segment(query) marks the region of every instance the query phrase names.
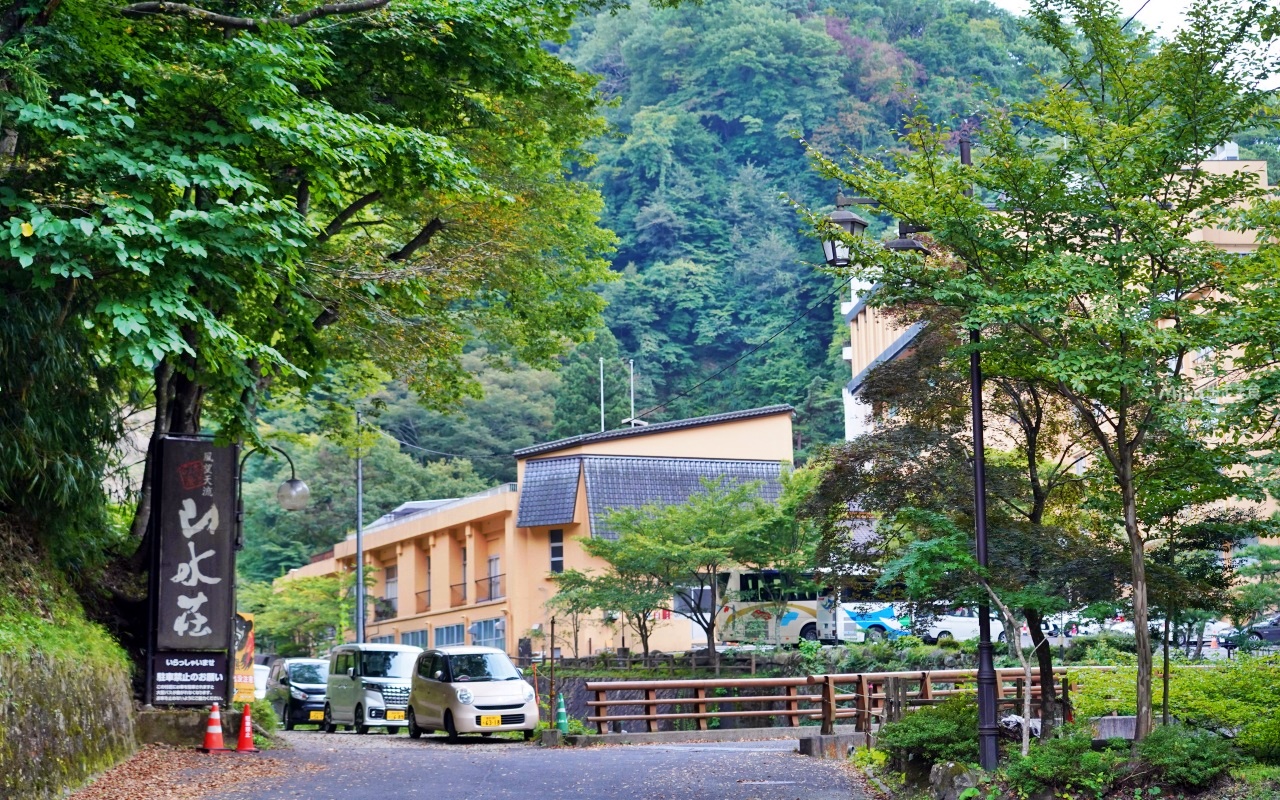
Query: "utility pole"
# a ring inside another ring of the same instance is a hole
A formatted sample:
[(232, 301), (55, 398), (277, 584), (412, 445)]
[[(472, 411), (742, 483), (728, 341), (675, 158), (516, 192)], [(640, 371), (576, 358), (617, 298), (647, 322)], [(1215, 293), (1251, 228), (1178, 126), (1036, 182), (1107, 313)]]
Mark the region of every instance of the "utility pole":
[(635, 425), (635, 398), (634, 375), (634, 359), (628, 359), (629, 367), (630, 404), (630, 412), (629, 423), (633, 428)]
[(358, 405), (355, 412), (356, 424), (356, 619), (356, 643), (365, 643), (365, 622), (366, 608), (364, 574), (363, 531), (363, 479), (361, 441), (361, 415)]
[(605, 431), (605, 401), (604, 378), (604, 360), (602, 356), (599, 359), (599, 397), (600, 419), (600, 432)]

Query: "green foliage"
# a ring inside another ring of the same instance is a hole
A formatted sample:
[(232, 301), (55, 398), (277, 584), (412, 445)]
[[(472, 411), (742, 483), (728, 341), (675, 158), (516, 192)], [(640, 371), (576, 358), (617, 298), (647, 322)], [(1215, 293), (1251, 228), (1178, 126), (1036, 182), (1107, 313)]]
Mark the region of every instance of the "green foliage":
[(1180, 725), (1163, 725), (1155, 728), (1138, 746), (1138, 754), (1144, 763), (1155, 769), (1163, 782), (1195, 790), (1203, 789), (1227, 773), (1240, 759), (1228, 740), (1217, 734), (1206, 731), (1187, 728)]
[[(953, 153), (958, 124), (942, 123), (921, 107), (904, 122), (901, 147), (876, 157), (852, 153), (847, 167), (814, 152), (819, 172), (879, 202), (884, 210), (931, 231), (935, 258), (885, 252), (864, 236), (853, 242), (852, 277), (880, 284), (876, 305), (940, 305), (959, 317), (964, 328), (982, 329), (983, 369), (989, 381), (1014, 380), (1034, 386), (1071, 407), (1089, 465), (1081, 481), (1092, 511), (1124, 529), (1138, 638), (1140, 737), (1149, 729), (1151, 659), (1146, 626), (1146, 546), (1163, 537), (1167, 520), (1241, 499), (1262, 500), (1271, 471), (1272, 410), (1280, 399), (1279, 369), (1261, 333), (1280, 319), (1278, 251), (1266, 243), (1280, 224), (1279, 207), (1251, 173), (1194, 169), (1221, 143), (1241, 130), (1270, 120), (1270, 94), (1260, 83), (1279, 63), (1266, 46), (1274, 19), (1262, 5), (1225, 9), (1208, 0), (1192, 3), (1184, 29), (1164, 41), (1126, 31), (1115, 3), (1065, 0), (1033, 6), (1027, 31), (1058, 53), (1060, 68), (1045, 70), (1041, 93), (1024, 102), (993, 95), (976, 105), (974, 163), (962, 165)], [(1234, 255), (1225, 269), (1223, 252), (1192, 230), (1260, 230), (1258, 250)], [(809, 216), (815, 227), (825, 227), (821, 213)]]
[(1109, 748), (1099, 751), (1092, 750), (1092, 730), (1088, 725), (1064, 728), (1055, 737), (1041, 741), (1034, 745), (1027, 756), (1013, 761), (1004, 770), (1008, 782), (1023, 798), (1050, 789), (1054, 796), (1070, 799), (1101, 798), (1118, 778), (1117, 770), (1125, 761), (1125, 755)]
[[(355, 527), (356, 494), (354, 453), (342, 442), (313, 434), (295, 437), (286, 445), (298, 473), (312, 492), (308, 506), (298, 511), (284, 511), (273, 499), (279, 484), (290, 476), (287, 461), (264, 454), (253, 456), (246, 464), (246, 478), (243, 491), (245, 509), (244, 530), (246, 547), (237, 560), (238, 573), (249, 581), (269, 581), (309, 562), (311, 556), (331, 547)], [(465, 459), (422, 462), (403, 452), (397, 443), (385, 436), (374, 436), (362, 454), (364, 479), (363, 522), (367, 525), (408, 500), (440, 499), (465, 496), (482, 490), (488, 486)]]
[[(1251, 657), (1239, 654), (1237, 658), (1208, 667), (1174, 666), (1170, 678), (1170, 713), (1185, 725), (1234, 736), (1245, 753), (1261, 760), (1275, 760), (1277, 753), (1277, 728), (1273, 723), (1274, 687), (1280, 684), (1280, 664), (1272, 657)], [(1135, 706), (1135, 692), (1132, 669), (1120, 668), (1113, 671), (1085, 670), (1072, 673), (1073, 680), (1079, 683), (1080, 691), (1073, 697), (1077, 712), (1081, 717), (1095, 717), (1110, 713), (1131, 714)]]
[(977, 707), (975, 696), (970, 694), (953, 695), (938, 705), (928, 706), (907, 713), (902, 720), (884, 725), (876, 734), (876, 747), (897, 758), (919, 761), (926, 765), (944, 761), (954, 761), (964, 763), (976, 763), (978, 758)]
[[(341, 642), (353, 619), (355, 604), (353, 593), (354, 577), (348, 573), (288, 579), (277, 585), (266, 582), (243, 582), (238, 586), (237, 599), (239, 610), (254, 614), (255, 631), (264, 650), (270, 645), (277, 653), (310, 656), (322, 654), (329, 646)], [(372, 585), (373, 575), (366, 570), (366, 583)]]

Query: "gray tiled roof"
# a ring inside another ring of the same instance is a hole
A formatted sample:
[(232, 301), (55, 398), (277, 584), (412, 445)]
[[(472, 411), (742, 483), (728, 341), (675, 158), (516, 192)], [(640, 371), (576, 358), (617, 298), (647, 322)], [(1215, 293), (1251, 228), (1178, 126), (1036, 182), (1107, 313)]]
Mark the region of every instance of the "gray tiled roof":
[(685, 503), (688, 498), (704, 489), (701, 478), (724, 479), (730, 484), (760, 481), (759, 495), (766, 500), (774, 503), (781, 493), (780, 462), (738, 460), (631, 457), (581, 456), (584, 465), (587, 499), (592, 536), (614, 539), (618, 535), (607, 527), (606, 517), (611, 509), (637, 507), (651, 503), (670, 505)]
[(535, 445), (515, 451), (515, 458), (524, 458), (589, 443), (635, 436), (641, 436), (669, 431), (784, 413), (794, 413), (794, 407), (785, 404), (771, 406), (653, 424), (645, 426), (590, 433)]
[(528, 527), (572, 523), (574, 519), (581, 462), (581, 457), (569, 457), (535, 460), (529, 461), (525, 467), (524, 478), (521, 484), (517, 518), (517, 526)]

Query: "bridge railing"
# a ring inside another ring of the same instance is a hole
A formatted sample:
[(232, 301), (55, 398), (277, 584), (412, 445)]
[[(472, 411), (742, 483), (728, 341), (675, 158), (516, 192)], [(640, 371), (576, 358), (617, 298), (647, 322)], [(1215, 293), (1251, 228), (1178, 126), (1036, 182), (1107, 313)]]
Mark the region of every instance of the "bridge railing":
[[(793, 727), (818, 719), (824, 733), (833, 732), (838, 720), (852, 719), (857, 731), (868, 732), (883, 722), (898, 719), (910, 708), (938, 703), (950, 696), (977, 688), (977, 670), (933, 670), (816, 675), (786, 678), (734, 678), (636, 681), (592, 681), (585, 685), (595, 698), (587, 701), (590, 722), (603, 734), (614, 723), (643, 721), (648, 731), (657, 731), (660, 721), (691, 721), (698, 730), (707, 730), (712, 719), (723, 718), (774, 717)], [(997, 704), (1020, 711), (1024, 694), (1029, 691), (1034, 702), (1041, 695), (1039, 670), (1033, 670), (1029, 688), (1022, 668), (996, 669)], [(1066, 676), (1068, 667), (1054, 668), (1055, 681)], [(641, 697), (620, 697), (619, 692), (640, 693)], [(1036, 704), (1032, 713), (1040, 713)]]

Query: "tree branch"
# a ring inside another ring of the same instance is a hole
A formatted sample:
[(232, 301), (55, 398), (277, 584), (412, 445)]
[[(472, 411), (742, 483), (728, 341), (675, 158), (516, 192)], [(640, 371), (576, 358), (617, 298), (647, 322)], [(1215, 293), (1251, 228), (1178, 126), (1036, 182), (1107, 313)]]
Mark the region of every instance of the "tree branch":
[(431, 220), (414, 238), (399, 250), (389, 256), (391, 261), (402, 261), (412, 256), (415, 252), (428, 244), (433, 236), (444, 228), (445, 224), (440, 218), (436, 217)]
[(352, 2), (324, 4), (300, 13), (281, 17), (250, 18), (225, 15), (183, 3), (167, 2), (163, 0), (150, 0), (128, 5), (120, 9), (125, 16), (139, 18), (155, 14), (185, 16), (207, 22), (226, 29), (257, 31), (268, 24), (279, 23), (296, 28), (312, 20), (323, 17), (364, 12), (386, 6), (391, 0), (356, 0)]
[(317, 243), (323, 243), (341, 231), (345, 223), (366, 207), (380, 199), (382, 195), (381, 190), (376, 190), (357, 199), (333, 219), (317, 239)]

